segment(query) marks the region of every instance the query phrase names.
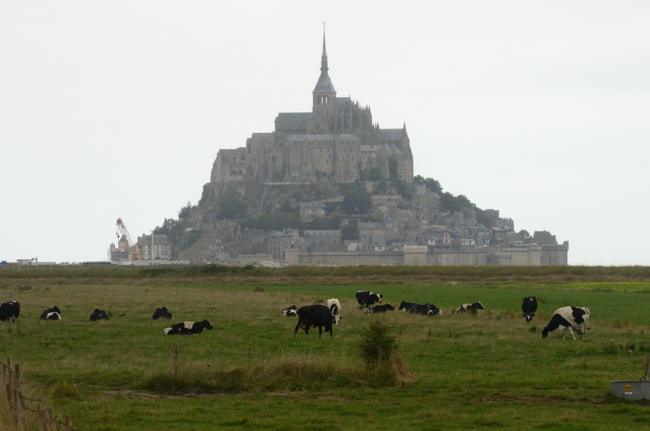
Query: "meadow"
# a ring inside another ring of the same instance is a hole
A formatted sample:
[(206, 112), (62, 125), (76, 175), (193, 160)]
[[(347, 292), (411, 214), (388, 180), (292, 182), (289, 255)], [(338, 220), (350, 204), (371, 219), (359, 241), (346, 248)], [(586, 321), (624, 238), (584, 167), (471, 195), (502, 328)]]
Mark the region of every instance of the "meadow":
[[(650, 270), (644, 268), (296, 268), (278, 269), (199, 267), (195, 268), (0, 268), (0, 300), (18, 299), (23, 310), (16, 326), (4, 324), (0, 333), (0, 359), (9, 356), (21, 364), (27, 391), (45, 399), (57, 413), (72, 415), (75, 430), (287, 430), (410, 429), (419, 430), (476, 429), (629, 430), (650, 429), (650, 402), (629, 403), (610, 396), (610, 380), (640, 378), (646, 354), (650, 354)], [(360, 333), (376, 318), (389, 326), (397, 341), (401, 371), (397, 377), (368, 370), (359, 353)], [(341, 299), (343, 317), (332, 338), (327, 333), (319, 340), (317, 331), (292, 335), (296, 320), (279, 315), (282, 307), (320, 302), (332, 296)], [(395, 312), (377, 317), (358, 311), (353, 294), (360, 289), (382, 292), (386, 301), (397, 306), (401, 300), (435, 303), (444, 313), (436, 318)], [(575, 341), (553, 334), (542, 340), (541, 330), (555, 309), (568, 304), (591, 307), (591, 328), (585, 337)], [(171, 322), (150, 320), (154, 309), (165, 304), (174, 314), (173, 321), (209, 319), (215, 329), (196, 336), (168, 337), (161, 330)], [(532, 323), (525, 323), (520, 311), (522, 296), (537, 295), (540, 307)], [(480, 300), (488, 309), (474, 316), (451, 313), (460, 303)], [(62, 321), (38, 321), (42, 309), (56, 304), (63, 309)], [(110, 321), (88, 322), (89, 314), (97, 307), (112, 312)], [(178, 376), (172, 377), (171, 357), (175, 344), (179, 351)]]

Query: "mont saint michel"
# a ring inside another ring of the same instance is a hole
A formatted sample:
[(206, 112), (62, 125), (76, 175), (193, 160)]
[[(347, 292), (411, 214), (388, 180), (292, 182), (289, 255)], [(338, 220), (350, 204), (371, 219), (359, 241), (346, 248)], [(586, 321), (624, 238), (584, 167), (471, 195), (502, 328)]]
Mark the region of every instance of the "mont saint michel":
[(132, 244), (123, 237), (117, 246), (111, 245), (112, 261), (144, 259), (181, 260), (196, 263), (217, 263), (233, 265), (255, 264), (272, 266), (303, 265), (567, 265), (568, 242), (558, 243), (554, 235), (546, 231), (516, 230), (513, 219), (502, 217), (497, 209), (480, 209), (465, 196), (447, 193), (437, 180), (414, 175), (412, 150), (405, 121), (400, 127), (384, 128), (373, 121), (371, 108), (348, 97), (339, 97), (331, 78), (325, 38), (323, 34), (320, 74), (311, 93), (311, 110), (303, 112), (280, 112), (275, 118), (275, 130), (268, 132), (253, 132), (243, 147), (219, 150), (208, 182), (197, 205), (188, 205), (180, 210), (178, 219), (167, 219), (155, 230), (154, 237), (145, 234)]

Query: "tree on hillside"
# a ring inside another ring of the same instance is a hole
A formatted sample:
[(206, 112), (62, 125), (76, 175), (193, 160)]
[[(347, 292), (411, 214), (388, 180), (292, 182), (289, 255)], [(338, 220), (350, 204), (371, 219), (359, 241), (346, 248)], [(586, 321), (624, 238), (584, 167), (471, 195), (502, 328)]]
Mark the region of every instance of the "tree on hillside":
[(355, 187), (351, 187), (346, 190), (342, 204), (342, 208), (345, 213), (352, 215), (359, 215), (366, 214), (372, 205), (371, 194), (362, 189), (360, 185), (356, 183)]
[(237, 193), (233, 191), (227, 191), (221, 194), (217, 200), (217, 217), (221, 219), (233, 219), (245, 217), (247, 212), (247, 206), (243, 198)]

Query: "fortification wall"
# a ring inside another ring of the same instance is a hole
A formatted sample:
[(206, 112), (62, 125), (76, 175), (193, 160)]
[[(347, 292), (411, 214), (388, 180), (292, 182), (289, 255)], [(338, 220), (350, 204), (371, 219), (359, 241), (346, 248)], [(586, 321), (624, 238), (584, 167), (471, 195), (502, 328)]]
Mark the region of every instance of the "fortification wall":
[(426, 251), (426, 247), (412, 246), (405, 247), (403, 252), (370, 253), (356, 252), (316, 252), (308, 253), (295, 249), (286, 251), (286, 260), (289, 265), (341, 266), (376, 265), (382, 266), (391, 265), (444, 265), (448, 266), (457, 265), (472, 266), (487, 265), (526, 266), (557, 265), (567, 265), (568, 244), (554, 246), (536, 246), (493, 249)]

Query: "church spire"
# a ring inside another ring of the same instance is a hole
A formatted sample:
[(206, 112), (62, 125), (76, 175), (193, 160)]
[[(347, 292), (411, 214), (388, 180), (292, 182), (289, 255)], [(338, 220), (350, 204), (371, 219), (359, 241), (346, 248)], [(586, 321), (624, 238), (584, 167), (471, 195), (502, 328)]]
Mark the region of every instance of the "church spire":
[(329, 70), (328, 65), (327, 53), (326, 48), (326, 41), (325, 26), (325, 22), (323, 22), (323, 43), (321, 61), (321, 69), (320, 67), (321, 72), (325, 72), (325, 73)]
[[(320, 75), (316, 85), (313, 91), (315, 97), (316, 95), (320, 96), (314, 100), (314, 105), (319, 104), (326, 104), (329, 102), (333, 102), (336, 95), (336, 91), (332, 83), (328, 73), (329, 68), (326, 47), (325, 24), (323, 22), (323, 43), (321, 61)], [(322, 100), (321, 96), (326, 98)]]

